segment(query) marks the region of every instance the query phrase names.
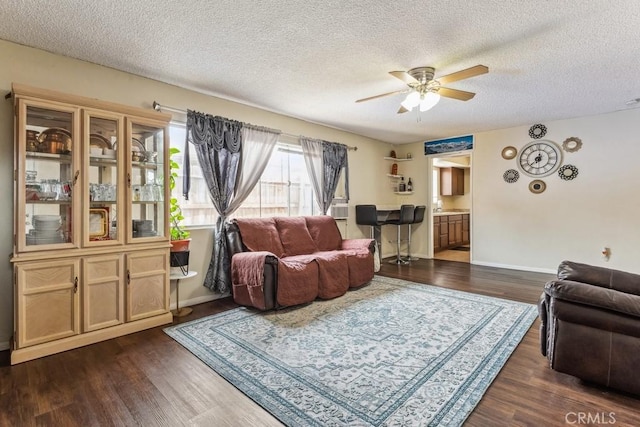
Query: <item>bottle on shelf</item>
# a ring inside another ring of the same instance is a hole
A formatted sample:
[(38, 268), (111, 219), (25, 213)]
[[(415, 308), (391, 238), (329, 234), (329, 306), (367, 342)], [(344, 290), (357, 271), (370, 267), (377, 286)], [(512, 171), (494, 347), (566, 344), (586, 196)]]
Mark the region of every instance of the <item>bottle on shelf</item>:
[(406, 191), (406, 185), (404, 181), (404, 177), (401, 177), (401, 180), (399, 184), (398, 189), (399, 192), (403, 192)]
[(409, 192), (413, 191), (413, 186), (411, 178), (409, 178), (407, 184), (406, 191), (410, 191)]

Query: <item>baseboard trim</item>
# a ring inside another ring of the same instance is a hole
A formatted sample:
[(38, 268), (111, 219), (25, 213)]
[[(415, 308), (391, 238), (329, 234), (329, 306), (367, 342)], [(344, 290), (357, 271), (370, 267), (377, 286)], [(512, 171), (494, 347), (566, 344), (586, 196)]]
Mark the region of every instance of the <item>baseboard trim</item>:
[(526, 266), (521, 266), (505, 264), (487, 262), (477, 261), (471, 261), (471, 264), (476, 265), (491, 267), (509, 269), (514, 270), (518, 270), (530, 272), (537, 272), (542, 273), (557, 274), (557, 269), (538, 268)]
[[(180, 301), (180, 307), (185, 307), (199, 304), (208, 302), (219, 299), (228, 297), (230, 294), (226, 292), (225, 294), (221, 294), (207, 295)], [(174, 302), (170, 304), (170, 309), (176, 309), (176, 303)]]
[(6, 341), (8, 342), (0, 342), (0, 351), (9, 350), (10, 348), (10, 342)]

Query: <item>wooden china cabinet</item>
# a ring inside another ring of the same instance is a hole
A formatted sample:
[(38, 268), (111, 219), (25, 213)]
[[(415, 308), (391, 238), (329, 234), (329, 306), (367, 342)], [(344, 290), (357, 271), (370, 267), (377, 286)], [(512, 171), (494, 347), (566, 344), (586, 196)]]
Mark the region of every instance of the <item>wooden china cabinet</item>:
[(15, 84), (12, 89), (15, 113), (14, 204), (14, 249), (12, 259), (14, 274), (14, 336), (12, 341), (11, 364), (18, 363), (171, 322), (172, 316), (169, 310), (169, 235), (168, 212), (169, 189), (165, 182), (168, 172), (168, 114)]

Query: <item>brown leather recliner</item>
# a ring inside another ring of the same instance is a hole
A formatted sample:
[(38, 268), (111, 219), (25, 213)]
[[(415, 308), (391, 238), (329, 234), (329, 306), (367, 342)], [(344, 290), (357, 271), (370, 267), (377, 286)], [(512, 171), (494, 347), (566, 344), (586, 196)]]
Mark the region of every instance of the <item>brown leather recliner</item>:
[(559, 265), (557, 279), (547, 282), (538, 305), (541, 320), (540, 331), (541, 353), (549, 358), (551, 369), (575, 376), (584, 380), (634, 394), (640, 394), (640, 287), (640, 275), (568, 261), (564, 261)]

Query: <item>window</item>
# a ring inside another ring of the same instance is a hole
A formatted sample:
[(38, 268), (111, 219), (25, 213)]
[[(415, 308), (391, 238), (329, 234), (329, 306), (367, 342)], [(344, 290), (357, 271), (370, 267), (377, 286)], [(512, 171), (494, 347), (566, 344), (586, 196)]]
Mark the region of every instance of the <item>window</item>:
[[(283, 216), (315, 215), (320, 213), (316, 203), (313, 189), (307, 171), (301, 147), (295, 145), (278, 142), (260, 180), (251, 193), (232, 217), (260, 217)], [(178, 198), (185, 217), (185, 225), (190, 226), (215, 224), (218, 216), (210, 200), (209, 192), (201, 171), (194, 146), (189, 143), (191, 172), (191, 189), (189, 193), (189, 200), (184, 200), (182, 196), (182, 170), (179, 169), (173, 196)], [(185, 136), (185, 125), (172, 124), (170, 130), (171, 146), (182, 150), (172, 158), (182, 166)]]
[(440, 168), (434, 167), (432, 173), (432, 200), (434, 208), (438, 211), (442, 211), (442, 200), (440, 197)]

